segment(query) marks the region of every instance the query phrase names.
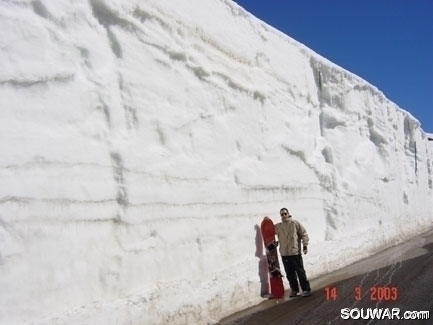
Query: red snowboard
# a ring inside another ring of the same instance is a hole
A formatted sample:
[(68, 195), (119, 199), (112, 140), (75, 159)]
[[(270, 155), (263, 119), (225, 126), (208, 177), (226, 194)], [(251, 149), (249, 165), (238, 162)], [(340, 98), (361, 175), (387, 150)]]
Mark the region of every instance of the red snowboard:
[(271, 292), (272, 298), (279, 298), (283, 297), (284, 293), (284, 288), (282, 279), (282, 275), (280, 270), (277, 249), (278, 244), (275, 240), (275, 232), (274, 225), (272, 221), (269, 217), (264, 217), (264, 218), (261, 224), (261, 230), (264, 243), (266, 250), (266, 254), (268, 263), (269, 271)]

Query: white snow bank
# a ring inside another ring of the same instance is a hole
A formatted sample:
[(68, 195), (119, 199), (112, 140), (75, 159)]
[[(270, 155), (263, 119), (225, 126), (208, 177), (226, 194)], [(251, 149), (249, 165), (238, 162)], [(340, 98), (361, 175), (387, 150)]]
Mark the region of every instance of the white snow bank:
[(108, 0), (72, 1), (7, 0), (0, 2), (0, 152), (0, 308), (0, 323), (185, 324), (207, 324), (262, 300), (263, 249), (258, 225), (266, 214), (278, 222), (278, 210), (284, 205), (306, 226), (311, 238), (310, 253), (304, 258), (309, 277), (319, 276), (432, 227), (433, 195), (433, 147), (415, 119), (386, 98), (379, 90), (248, 14), (232, 1), (120, 1)]

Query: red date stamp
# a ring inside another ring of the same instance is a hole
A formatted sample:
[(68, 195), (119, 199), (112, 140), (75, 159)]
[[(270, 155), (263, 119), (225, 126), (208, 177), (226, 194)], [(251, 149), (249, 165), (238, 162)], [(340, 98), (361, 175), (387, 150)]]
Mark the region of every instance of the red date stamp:
[[(382, 286), (384, 287), (379, 286), (370, 288), (367, 293), (370, 299), (370, 301), (397, 301), (399, 296), (399, 292), (397, 287), (393, 286)], [(355, 287), (355, 300), (360, 301), (364, 296), (362, 288), (362, 287), (358, 286), (359, 287)]]
[[(356, 301), (360, 301), (364, 299), (368, 299), (371, 301), (397, 301), (399, 297), (400, 293), (397, 286), (377, 286), (371, 287), (366, 290), (361, 287), (362, 286), (358, 286), (354, 288), (354, 298)], [(338, 297), (338, 291), (337, 287), (334, 286), (330, 287), (325, 287), (325, 297), (327, 301), (331, 300), (335, 301)]]
[(326, 287), (325, 290), (326, 300), (337, 300), (337, 287)]

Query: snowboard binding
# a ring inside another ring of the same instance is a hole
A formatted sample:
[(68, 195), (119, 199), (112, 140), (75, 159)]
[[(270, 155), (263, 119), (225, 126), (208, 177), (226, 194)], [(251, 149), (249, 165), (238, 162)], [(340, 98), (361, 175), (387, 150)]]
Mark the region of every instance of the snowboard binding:
[(278, 247), (279, 243), (280, 242), (273, 240), (275, 241), (272, 241), (268, 246), (267, 244), (266, 249), (267, 253), (270, 253), (271, 252)]

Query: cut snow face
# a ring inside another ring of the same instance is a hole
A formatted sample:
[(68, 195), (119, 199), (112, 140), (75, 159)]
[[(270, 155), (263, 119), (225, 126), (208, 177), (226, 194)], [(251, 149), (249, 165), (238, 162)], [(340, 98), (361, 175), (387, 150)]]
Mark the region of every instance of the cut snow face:
[(204, 324), (261, 301), (260, 272), (264, 254), (259, 225), (265, 214), (278, 223), (280, 207), (286, 206), (306, 228), (312, 241), (304, 261), (311, 279), (362, 258), (433, 226), (432, 145), (413, 117), (385, 98), (374, 86), (321, 57), (299, 43), (253, 17), (231, 1), (192, 0), (184, 1), (4, 1), (0, 2), (0, 152), (0, 324), (28, 322), (103, 323), (191, 323)]

